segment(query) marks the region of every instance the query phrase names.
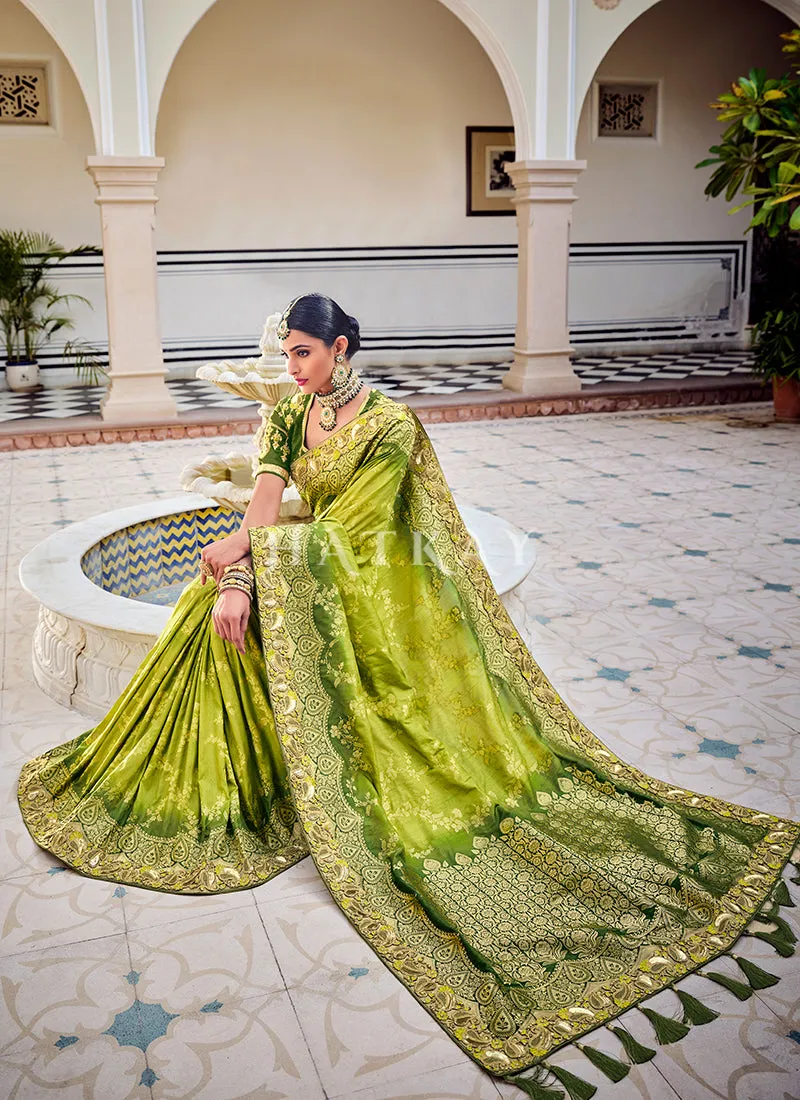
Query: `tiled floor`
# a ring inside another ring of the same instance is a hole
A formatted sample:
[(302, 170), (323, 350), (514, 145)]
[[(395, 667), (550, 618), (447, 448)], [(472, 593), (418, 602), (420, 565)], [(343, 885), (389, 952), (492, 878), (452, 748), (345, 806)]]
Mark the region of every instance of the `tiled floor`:
[[(50, 701), (32, 683), (29, 649), (36, 610), (17, 582), (19, 556), (60, 524), (177, 491), (181, 467), (209, 443), (189, 440), (0, 455), (1, 558), (5, 576), (0, 745), (0, 1096), (24, 1100), (121, 1100), (127, 1098), (422, 1100), (485, 1100), (523, 1096), (474, 1067), (379, 962), (330, 899), (308, 859), (256, 891), (207, 898), (175, 897), (83, 879), (35, 848), (22, 826), (12, 794), (22, 760), (85, 729), (86, 721)], [(800, 539), (800, 454), (798, 430), (736, 409), (705, 414), (576, 416), (557, 422), (535, 419), (432, 426), (430, 432), (458, 498), (514, 520), (536, 540), (538, 561), (511, 610), (534, 655), (579, 716), (618, 753), (662, 779), (800, 818), (797, 736), (800, 731), (800, 586), (796, 564)], [(597, 1100), (790, 1100), (800, 1096), (800, 966), (750, 938), (740, 950), (785, 979), (743, 1003), (699, 977), (686, 984), (722, 1015), (612, 1086), (575, 1051), (553, 1059), (599, 1084)], [(625, 1023), (650, 1043), (649, 1024), (635, 1011)], [(675, 1014), (676, 997), (665, 991), (656, 1007)], [(243, 444), (236, 438), (214, 440), (221, 454)], [(796, 927), (800, 908), (781, 911)]]
[[(675, 380), (741, 378), (750, 374), (752, 358), (747, 352), (729, 352), (724, 354), (664, 355), (645, 357), (633, 355), (613, 358), (585, 357), (576, 360), (575, 367), (584, 388), (600, 383), (670, 382)], [(501, 379), (509, 365), (469, 364), (460, 366), (373, 367), (363, 371), (363, 378), (397, 399), (418, 395), (503, 391)], [(45, 389), (32, 394), (15, 394), (0, 391), (0, 422), (32, 418), (59, 419), (98, 415), (102, 387), (69, 387), (58, 389)], [(212, 384), (196, 380), (169, 382), (180, 414), (207, 409), (244, 409), (253, 403), (220, 390)]]

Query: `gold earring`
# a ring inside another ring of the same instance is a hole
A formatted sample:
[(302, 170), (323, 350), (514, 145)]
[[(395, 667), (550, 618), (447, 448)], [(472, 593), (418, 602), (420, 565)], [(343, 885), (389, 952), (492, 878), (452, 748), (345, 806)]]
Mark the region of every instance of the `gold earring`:
[(345, 364), (345, 359), (343, 354), (340, 353), (335, 356), (335, 366), (332, 372), (331, 381), (332, 385), (336, 388), (342, 385), (346, 382), (350, 372)]

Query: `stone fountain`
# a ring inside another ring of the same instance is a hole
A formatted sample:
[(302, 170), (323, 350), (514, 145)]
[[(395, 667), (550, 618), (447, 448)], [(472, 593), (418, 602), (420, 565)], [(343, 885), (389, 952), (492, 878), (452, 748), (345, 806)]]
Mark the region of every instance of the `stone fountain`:
[[(200, 462), (186, 466), (181, 475), (181, 486), (185, 491), (200, 494), (240, 513), (247, 509), (254, 487), (254, 467), (260, 452), (264, 430), (275, 405), (284, 396), (297, 392), (297, 385), (286, 371), (277, 333), (282, 314), (274, 313), (267, 318), (259, 345), (262, 354), (257, 358), (249, 358), (239, 362), (228, 360), (202, 365), (196, 372), (197, 378), (214, 384), (227, 392), (259, 403), (261, 423), (253, 438), (253, 450), (251, 454), (230, 453), (222, 457), (210, 455)], [(310, 518), (310, 510), (291, 483), (284, 489), (278, 523), (301, 522)]]

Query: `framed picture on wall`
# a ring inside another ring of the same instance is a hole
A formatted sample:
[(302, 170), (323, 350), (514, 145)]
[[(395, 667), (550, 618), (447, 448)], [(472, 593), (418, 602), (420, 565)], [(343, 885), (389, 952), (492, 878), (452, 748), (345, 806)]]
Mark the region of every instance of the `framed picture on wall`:
[(482, 216), (515, 215), (515, 209), (510, 200), (514, 188), (506, 167), (516, 159), (514, 129), (506, 127), (466, 127), (466, 138), (467, 216)]

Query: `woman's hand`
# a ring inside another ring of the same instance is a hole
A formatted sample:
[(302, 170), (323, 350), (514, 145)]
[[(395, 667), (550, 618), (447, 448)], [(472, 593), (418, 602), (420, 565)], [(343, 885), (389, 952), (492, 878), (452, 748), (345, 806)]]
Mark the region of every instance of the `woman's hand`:
[[(200, 555), (202, 561), (207, 563), (213, 571), (215, 582), (219, 584), (223, 572), (226, 567), (239, 561), (249, 553), (249, 535), (247, 530), (240, 530), (231, 535), (203, 548)], [(204, 572), (201, 577), (201, 584), (205, 585), (207, 577)]]
[(250, 612), (250, 601), (246, 593), (236, 589), (226, 589), (219, 596), (212, 610), (212, 623), (217, 634), (225, 640), (231, 642), (241, 654), (245, 654), (244, 640)]

